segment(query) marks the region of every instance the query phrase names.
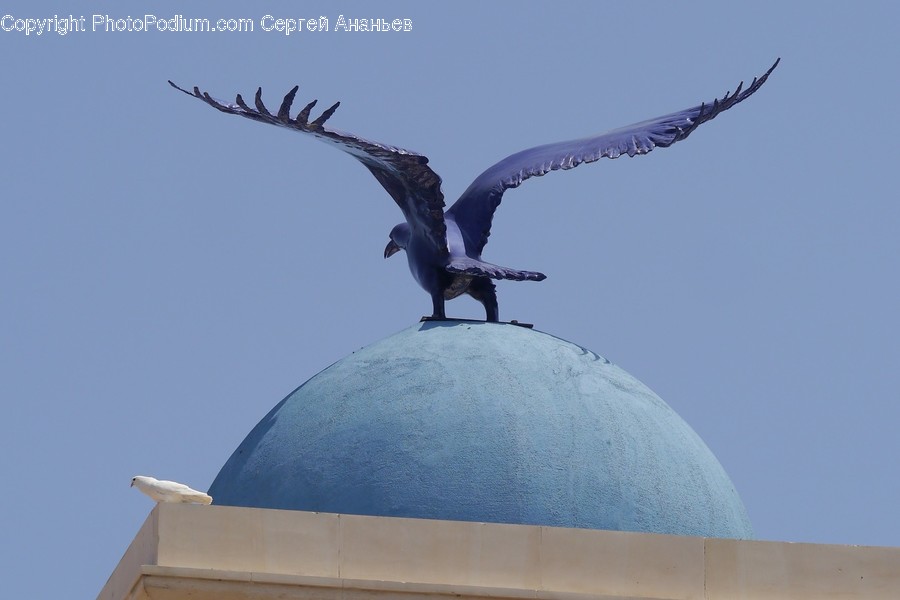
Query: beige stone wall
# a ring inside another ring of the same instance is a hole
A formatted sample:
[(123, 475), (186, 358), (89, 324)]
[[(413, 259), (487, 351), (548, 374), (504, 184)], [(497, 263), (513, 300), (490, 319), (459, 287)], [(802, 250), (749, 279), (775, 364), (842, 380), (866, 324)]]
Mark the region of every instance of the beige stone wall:
[(900, 598), (900, 549), (741, 541), (678, 536), (511, 525), (387, 518), (210, 506), (163, 504), (154, 509), (98, 598), (102, 600), (145, 599), (314, 598), (318, 600), (374, 600), (378, 596), (410, 600), (448, 596), (471, 598), (674, 598), (682, 599), (799, 598)]

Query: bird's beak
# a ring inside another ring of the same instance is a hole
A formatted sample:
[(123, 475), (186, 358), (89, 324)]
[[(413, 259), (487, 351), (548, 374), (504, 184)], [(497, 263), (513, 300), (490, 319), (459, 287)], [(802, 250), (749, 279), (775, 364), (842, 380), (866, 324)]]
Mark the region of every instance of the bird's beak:
[(396, 244), (392, 239), (385, 248), (384, 253), (384, 259), (388, 258), (400, 250), (401, 250), (400, 246)]

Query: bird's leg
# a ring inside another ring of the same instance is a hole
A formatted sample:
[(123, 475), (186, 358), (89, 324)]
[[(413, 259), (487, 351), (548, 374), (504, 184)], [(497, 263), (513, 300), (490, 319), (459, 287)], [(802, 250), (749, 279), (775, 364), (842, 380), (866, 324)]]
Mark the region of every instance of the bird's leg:
[(468, 294), (478, 301), (483, 304), (486, 312), (486, 322), (498, 322), (499, 318), (499, 311), (495, 285), (491, 279), (486, 277), (475, 277), (470, 284), (467, 290)]
[(433, 304), (433, 310), (432, 319), (446, 319), (445, 312), (445, 301), (442, 290), (431, 292), (431, 296)]

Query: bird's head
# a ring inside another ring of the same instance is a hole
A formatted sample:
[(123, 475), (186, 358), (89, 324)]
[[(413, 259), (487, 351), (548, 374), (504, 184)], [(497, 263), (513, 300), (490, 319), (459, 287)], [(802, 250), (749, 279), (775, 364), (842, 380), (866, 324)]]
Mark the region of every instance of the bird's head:
[(384, 257), (387, 258), (391, 256), (400, 250), (406, 248), (410, 237), (410, 230), (409, 225), (406, 221), (395, 226), (391, 231), (389, 236), (390, 240), (384, 251)]
[(131, 482), (130, 487), (134, 487), (136, 485), (134, 484), (148, 483), (151, 478), (152, 480), (152, 478), (144, 476), (136, 476), (132, 478)]

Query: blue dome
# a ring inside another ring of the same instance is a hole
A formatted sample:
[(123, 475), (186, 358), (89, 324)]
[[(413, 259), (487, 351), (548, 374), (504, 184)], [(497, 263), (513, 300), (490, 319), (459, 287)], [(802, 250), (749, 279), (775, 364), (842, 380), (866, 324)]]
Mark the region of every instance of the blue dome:
[(215, 504), (356, 514), (588, 528), (736, 538), (752, 538), (752, 530), (743, 505), (726, 473), (702, 440), (667, 404), (632, 376), (591, 351), (555, 337), (515, 325), (458, 321), (420, 323), (356, 352), (320, 372), (284, 399), (252, 430), (223, 467), (210, 489)]

